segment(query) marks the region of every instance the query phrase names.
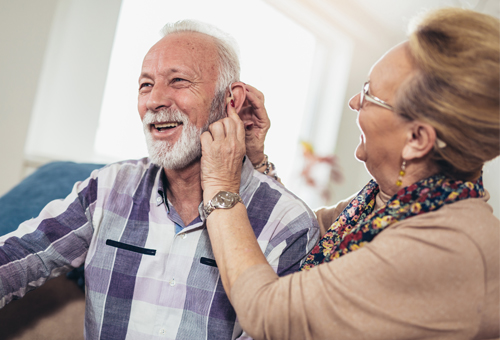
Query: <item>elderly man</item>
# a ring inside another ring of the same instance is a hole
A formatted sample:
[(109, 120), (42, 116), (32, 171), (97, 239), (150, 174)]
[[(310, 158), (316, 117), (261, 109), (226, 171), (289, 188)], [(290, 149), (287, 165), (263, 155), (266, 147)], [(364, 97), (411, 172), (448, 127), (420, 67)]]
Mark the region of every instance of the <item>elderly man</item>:
[(67, 270), (85, 264), (86, 300), (85, 335), (87, 339), (233, 339), (246, 336), (223, 289), (206, 230), (205, 219), (214, 209), (230, 207), (241, 202), (247, 207), (253, 229), (269, 262), (280, 276), (296, 271), (301, 261), (315, 243), (319, 230), (313, 214), (304, 204), (275, 181), (255, 171), (249, 160), (244, 162), (239, 193), (220, 193), (208, 202), (203, 202), (200, 180), (200, 135), (213, 122), (224, 117), (227, 104), (241, 110), (246, 97), (245, 85), (239, 81), (239, 62), (230, 38), (212, 26), (192, 21), (185, 21), (164, 27), (164, 36), (145, 56), (139, 82), (138, 110), (143, 122), (150, 158), (117, 163), (93, 172), (88, 179), (75, 185), (71, 194), (65, 200), (50, 202), (37, 218), (23, 223), (17, 231), (0, 238), (0, 307)]

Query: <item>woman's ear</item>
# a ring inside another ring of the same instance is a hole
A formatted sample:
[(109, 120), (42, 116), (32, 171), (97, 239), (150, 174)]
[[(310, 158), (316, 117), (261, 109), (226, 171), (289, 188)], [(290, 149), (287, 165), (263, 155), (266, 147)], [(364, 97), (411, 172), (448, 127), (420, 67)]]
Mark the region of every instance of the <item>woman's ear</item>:
[(410, 127), (408, 131), (407, 140), (405, 145), (403, 149), (402, 155), (403, 159), (408, 160), (420, 159), (425, 157), (432, 149), (436, 141), (436, 133), (433, 127), (429, 124), (417, 121), (412, 121)]
[(234, 102), (235, 109), (238, 114), (240, 111), (246, 98), (246, 91), (244, 83), (240, 82), (235, 82), (230, 85), (228, 90), (226, 94), (226, 105), (229, 104), (230, 106), (230, 101), (233, 100)]

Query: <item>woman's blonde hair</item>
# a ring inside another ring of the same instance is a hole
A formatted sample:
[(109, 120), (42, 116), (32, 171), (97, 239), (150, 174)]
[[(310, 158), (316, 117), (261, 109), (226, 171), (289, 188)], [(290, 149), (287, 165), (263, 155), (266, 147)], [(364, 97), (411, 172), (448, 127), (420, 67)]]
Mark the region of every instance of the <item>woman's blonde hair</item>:
[(446, 8), (433, 11), (418, 19), (409, 36), (409, 51), (417, 71), (414, 77), (403, 86), (398, 93), (396, 103), (396, 111), (407, 119), (425, 121), (433, 126), (439, 139), (445, 142), (446, 146), (441, 148), (436, 145), (429, 155), (431, 161), (438, 166), (440, 172), (455, 179), (470, 180), (478, 177), (485, 162), (498, 156), (500, 152), (499, 128), (500, 60), (500, 22), (496, 18), (469, 10), (454, 8)]

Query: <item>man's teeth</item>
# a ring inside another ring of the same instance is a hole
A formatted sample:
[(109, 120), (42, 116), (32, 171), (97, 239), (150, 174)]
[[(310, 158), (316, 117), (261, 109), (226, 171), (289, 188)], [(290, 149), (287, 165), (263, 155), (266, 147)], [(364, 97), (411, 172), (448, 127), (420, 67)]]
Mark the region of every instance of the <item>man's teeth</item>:
[(154, 124), (154, 127), (157, 129), (174, 128), (181, 124), (177, 122), (173, 123), (169, 123), (159, 124)]

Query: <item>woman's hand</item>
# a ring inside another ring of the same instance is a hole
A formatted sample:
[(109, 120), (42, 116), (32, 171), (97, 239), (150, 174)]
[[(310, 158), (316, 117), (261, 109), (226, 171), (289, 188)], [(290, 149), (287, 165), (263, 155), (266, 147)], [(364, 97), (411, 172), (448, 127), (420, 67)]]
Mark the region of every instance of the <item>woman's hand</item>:
[(242, 164), (245, 153), (245, 132), (243, 123), (236, 112), (234, 107), (229, 104), (227, 106), (228, 117), (211, 124), (206, 132), (201, 135), (202, 154), (201, 161), (201, 182), (203, 193), (204, 201), (208, 202), (215, 194), (221, 190), (238, 193), (240, 185)]
[(244, 124), (245, 132), (246, 154), (254, 166), (260, 164), (264, 159), (264, 145), (266, 134), (270, 127), (270, 121), (264, 105), (264, 95), (257, 89), (249, 85), (245, 84), (247, 90), (246, 99), (240, 112), (239, 115)]
[[(244, 125), (233, 106), (227, 105), (228, 117), (211, 124), (208, 130), (201, 135), (202, 152), (201, 163), (201, 180), (204, 202), (208, 202), (221, 190), (239, 193), (242, 164), (245, 153), (245, 132)], [(216, 209), (206, 218), (206, 224), (213, 252), (227, 296), (231, 299), (231, 288), (241, 273), (253, 266), (259, 264), (267, 264), (267, 261), (261, 250), (249, 221), (245, 204), (237, 204), (230, 209)]]

